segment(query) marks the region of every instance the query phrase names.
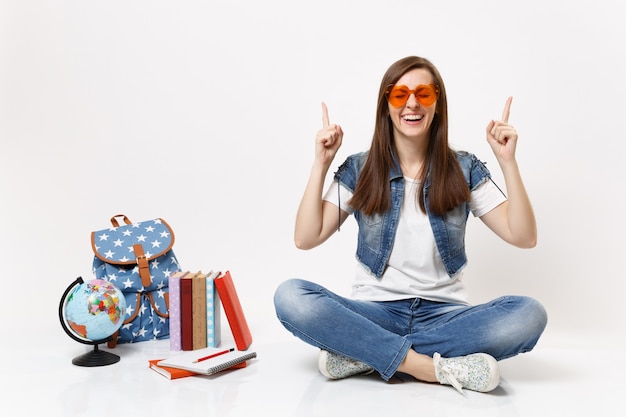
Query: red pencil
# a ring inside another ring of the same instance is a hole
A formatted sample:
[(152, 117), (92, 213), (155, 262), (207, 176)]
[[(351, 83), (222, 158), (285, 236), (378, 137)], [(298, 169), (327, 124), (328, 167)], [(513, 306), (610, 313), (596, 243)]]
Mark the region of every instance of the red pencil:
[(210, 359), (224, 354), (234, 351), (234, 348), (230, 348), (230, 349), (219, 352), (203, 357), (200, 358), (192, 362), (195, 363), (196, 363)]

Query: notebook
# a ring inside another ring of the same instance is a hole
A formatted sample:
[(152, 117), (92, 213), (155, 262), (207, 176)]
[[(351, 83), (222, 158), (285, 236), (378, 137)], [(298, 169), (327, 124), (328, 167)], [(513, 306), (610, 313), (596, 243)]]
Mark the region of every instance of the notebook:
[(246, 361), (257, 357), (256, 352), (240, 351), (234, 349), (206, 347), (208, 348), (199, 349), (191, 351), (182, 351), (164, 360), (158, 361), (158, 366), (182, 369), (204, 375), (211, 375), (225, 370)]
[[(153, 370), (165, 377), (169, 379), (177, 379), (186, 377), (200, 375), (194, 372), (182, 369), (169, 367), (165, 366), (159, 366), (157, 363), (165, 359), (150, 359), (149, 362), (149, 367)], [(246, 367), (247, 363), (244, 361), (228, 369), (240, 369)]]

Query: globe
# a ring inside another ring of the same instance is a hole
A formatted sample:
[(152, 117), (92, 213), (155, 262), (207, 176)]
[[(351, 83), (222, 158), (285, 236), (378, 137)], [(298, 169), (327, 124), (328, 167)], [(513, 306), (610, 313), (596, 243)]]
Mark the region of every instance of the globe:
[(68, 286), (63, 295), (59, 307), (59, 316), (62, 326), (67, 334), (76, 341), (94, 346), (94, 350), (73, 359), (73, 364), (81, 366), (96, 366), (107, 365), (119, 361), (119, 356), (98, 349), (98, 344), (108, 341), (119, 329), (123, 324), (126, 306), (125, 297), (120, 289), (108, 281), (101, 279), (96, 279), (86, 282), (80, 277)]

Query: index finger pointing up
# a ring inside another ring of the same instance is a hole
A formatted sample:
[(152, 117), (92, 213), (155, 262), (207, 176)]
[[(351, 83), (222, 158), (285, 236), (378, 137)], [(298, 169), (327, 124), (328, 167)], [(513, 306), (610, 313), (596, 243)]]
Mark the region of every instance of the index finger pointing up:
[(508, 97), (507, 101), (506, 101), (504, 109), (502, 115), (502, 120), (504, 123), (508, 123), (509, 116), (510, 114), (510, 110), (512, 99), (512, 97)]
[(323, 101), (322, 104), (322, 118), (323, 126), (324, 128), (329, 126), (329, 121), (328, 110), (326, 105)]

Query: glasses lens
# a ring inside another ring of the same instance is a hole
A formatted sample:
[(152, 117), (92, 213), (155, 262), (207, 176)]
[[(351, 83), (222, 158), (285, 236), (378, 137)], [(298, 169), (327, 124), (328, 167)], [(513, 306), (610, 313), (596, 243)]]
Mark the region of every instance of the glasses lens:
[(425, 106), (429, 106), (433, 104), (437, 99), (437, 93), (434, 85), (429, 85), (425, 86), (421, 85), (416, 90), (415, 94), (416, 98), (419, 102)]
[(405, 86), (394, 86), (391, 90), (388, 95), (388, 101), (392, 106), (396, 107), (400, 107), (404, 105), (407, 101), (409, 97), (410, 93), (409, 89)]

